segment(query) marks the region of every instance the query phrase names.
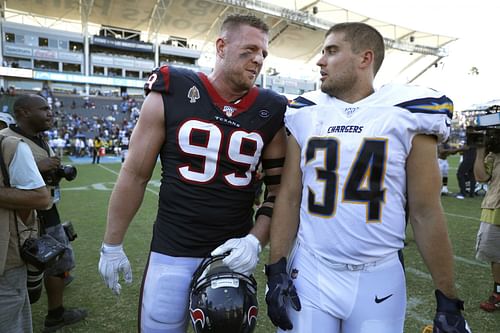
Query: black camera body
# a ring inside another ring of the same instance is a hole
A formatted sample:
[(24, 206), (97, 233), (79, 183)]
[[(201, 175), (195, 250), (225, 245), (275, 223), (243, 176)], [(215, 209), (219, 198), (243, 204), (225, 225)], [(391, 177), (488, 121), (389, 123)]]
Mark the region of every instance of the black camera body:
[(489, 107), (485, 114), (479, 115), (474, 119), (475, 126), (471, 126), (467, 127), (466, 132), (467, 144), (471, 146), (480, 147), (485, 147), (487, 152), (500, 153), (500, 106), (496, 105)]
[(495, 153), (500, 153), (500, 127), (492, 126), (478, 126), (474, 127), (467, 127), (466, 132), (467, 145), (477, 147), (485, 147), (487, 151)]
[(41, 271), (43, 271), (54, 264), (64, 253), (66, 249), (64, 245), (49, 235), (45, 234), (37, 238), (29, 238), (25, 241), (20, 250), (22, 259), (29, 264), (35, 267)]
[(53, 170), (49, 171), (51, 172), (44, 173), (43, 177), (47, 185), (55, 186), (59, 184), (60, 180), (63, 178), (67, 180), (67, 181), (71, 181), (75, 179), (77, 175), (77, 170), (74, 166), (70, 165), (60, 165), (57, 169)]

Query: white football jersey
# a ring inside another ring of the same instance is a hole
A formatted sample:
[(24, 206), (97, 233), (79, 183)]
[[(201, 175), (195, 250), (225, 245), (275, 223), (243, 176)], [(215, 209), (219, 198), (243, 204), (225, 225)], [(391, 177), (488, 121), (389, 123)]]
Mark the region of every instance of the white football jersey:
[(453, 105), (450, 99), (434, 90), (410, 85), (386, 85), (368, 97), (353, 104), (346, 103), (320, 92), (307, 93), (291, 102), (285, 117), (286, 126), (301, 147), (301, 165), (303, 186), (298, 239), (302, 245), (328, 260), (355, 265), (375, 261), (402, 248), (405, 235), (406, 177), (405, 164), (410, 151), (413, 137), (417, 134), (436, 135), (441, 142), (449, 137)]

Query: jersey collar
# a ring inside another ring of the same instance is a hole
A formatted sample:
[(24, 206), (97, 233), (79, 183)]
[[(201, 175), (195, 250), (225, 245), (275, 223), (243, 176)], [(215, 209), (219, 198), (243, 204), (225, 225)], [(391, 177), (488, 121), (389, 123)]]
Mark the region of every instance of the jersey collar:
[(205, 74), (200, 72), (199, 76), (203, 84), (207, 90), (210, 97), (212, 101), (222, 113), (229, 117), (234, 117), (243, 112), (247, 111), (251, 107), (258, 95), (259, 91), (258, 87), (252, 87), (247, 94), (242, 97), (235, 103), (227, 101), (221, 97), (211, 83), (208, 78)]

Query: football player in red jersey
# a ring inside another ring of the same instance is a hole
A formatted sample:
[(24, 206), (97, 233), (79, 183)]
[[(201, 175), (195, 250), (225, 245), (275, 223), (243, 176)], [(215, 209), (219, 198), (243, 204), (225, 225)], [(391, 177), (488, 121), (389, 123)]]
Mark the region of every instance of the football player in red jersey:
[[(255, 269), (261, 248), (268, 240), (269, 225), (274, 199), (279, 186), (286, 147), (286, 135), (283, 122), (287, 101), (285, 97), (269, 90), (254, 86), (268, 52), (268, 27), (263, 21), (251, 15), (232, 15), (225, 19), (216, 42), (216, 61), (214, 69), (209, 75), (171, 66), (164, 66), (155, 70), (145, 84), (146, 96), (137, 125), (130, 139), (129, 154), (123, 165), (109, 203), (107, 223), (99, 264), (99, 270), (107, 286), (118, 295), (120, 291), (119, 274), (123, 274), (126, 282), (132, 282), (131, 267), (122, 245), (126, 231), (141, 204), (145, 190), (159, 155), (162, 166), (162, 176), (157, 217), (154, 227), (150, 254), (143, 281), (139, 319), (140, 330), (144, 332), (186, 332), (189, 286), (193, 274), (203, 257), (231, 252), (222, 262), (234, 271), (248, 275)], [(253, 208), (257, 167), (261, 161), (265, 174), (264, 181), (268, 190), (267, 199), (254, 215)]]

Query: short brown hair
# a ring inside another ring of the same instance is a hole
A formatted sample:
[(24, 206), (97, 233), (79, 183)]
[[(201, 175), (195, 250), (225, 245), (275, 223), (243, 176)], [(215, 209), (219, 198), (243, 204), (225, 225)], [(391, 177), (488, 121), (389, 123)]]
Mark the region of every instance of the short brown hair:
[(247, 25), (258, 29), (265, 33), (269, 33), (269, 27), (264, 21), (257, 17), (253, 15), (245, 15), (235, 14), (227, 16), (221, 26), (221, 31), (229, 31), (237, 29), (241, 25)]
[(344, 33), (344, 40), (350, 43), (352, 51), (355, 53), (361, 52), (365, 49), (371, 49), (374, 53), (374, 73), (376, 74), (380, 68), (384, 59), (385, 53), (385, 48), (383, 36), (373, 27), (367, 24), (359, 22), (346, 22), (342, 23), (336, 24), (326, 32), (325, 37), (332, 33), (336, 33), (339, 32)]

